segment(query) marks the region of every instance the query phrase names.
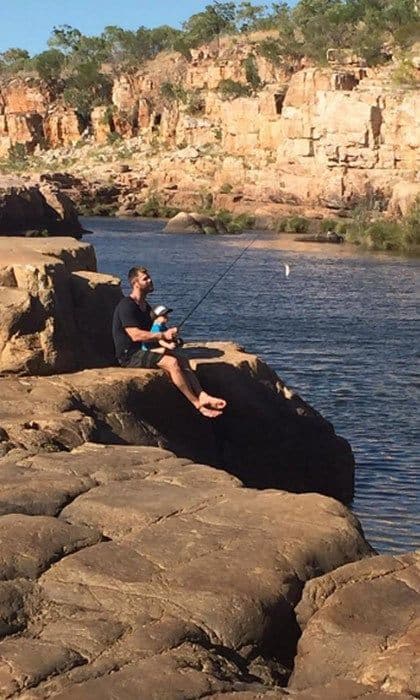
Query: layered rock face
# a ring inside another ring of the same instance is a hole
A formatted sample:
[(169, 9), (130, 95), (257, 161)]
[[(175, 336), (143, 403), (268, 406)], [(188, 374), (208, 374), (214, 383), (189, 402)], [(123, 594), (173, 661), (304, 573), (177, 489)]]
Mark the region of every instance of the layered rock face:
[(0, 239), (0, 303), (1, 315), (0, 340), (0, 373), (50, 374), (60, 371), (71, 371), (77, 368), (112, 364), (114, 352), (109, 330), (114, 306), (122, 296), (118, 279), (96, 273), (96, 259), (93, 247), (70, 238), (24, 238), (6, 237)]
[[(336, 61), (339, 55), (330, 55), (330, 67), (325, 69), (286, 64), (274, 65), (258, 53), (258, 43), (249, 38), (226, 39), (193, 52), (193, 60), (189, 63), (178, 54), (163, 54), (133, 75), (121, 75), (114, 80), (111, 108), (97, 106), (92, 113), (93, 139), (103, 145), (111, 134), (116, 134), (129, 141), (130, 150), (142, 149), (145, 144), (154, 147), (144, 155), (142, 165), (134, 169), (130, 188), (135, 190), (135, 178), (142, 177), (142, 191), (136, 201), (142, 202), (150, 190), (158, 189), (167, 202), (183, 208), (194, 208), (203, 190), (212, 193), (215, 206), (262, 214), (279, 212), (285, 206), (341, 209), (350, 207), (367, 197), (386, 208), (396, 186), (419, 183), (420, 103), (418, 92), (396, 87), (392, 80), (392, 68), (369, 69), (356, 60), (343, 65)], [(3, 118), (0, 136), (4, 154), (12, 143), (24, 143), (30, 148), (41, 141), (38, 131), (54, 149), (69, 145), (80, 139), (82, 129), (75, 114), (37, 82), (16, 80), (2, 88)], [(263, 86), (254, 96), (222, 99), (219, 88), (221, 81), (232, 80), (246, 85), (246, 59), (251, 56)], [(169, 80), (184, 89), (185, 98), (182, 102), (162, 97), (161, 85)], [(158, 160), (153, 158), (153, 149), (159, 150)], [(221, 194), (226, 186), (232, 191)]]

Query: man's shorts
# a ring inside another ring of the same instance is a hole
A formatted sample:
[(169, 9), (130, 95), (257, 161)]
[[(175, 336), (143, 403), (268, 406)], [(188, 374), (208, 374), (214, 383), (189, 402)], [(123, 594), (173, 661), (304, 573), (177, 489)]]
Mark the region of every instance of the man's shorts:
[(161, 353), (145, 350), (138, 350), (124, 358), (120, 359), (119, 362), (120, 366), (127, 368), (136, 368), (159, 369), (158, 364), (162, 358), (163, 354)]

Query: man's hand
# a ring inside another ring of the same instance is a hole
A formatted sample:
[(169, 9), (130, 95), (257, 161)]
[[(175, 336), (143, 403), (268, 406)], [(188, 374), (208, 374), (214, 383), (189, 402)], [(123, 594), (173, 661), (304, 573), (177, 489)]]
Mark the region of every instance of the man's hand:
[(176, 339), (178, 332), (178, 327), (174, 327), (167, 330), (162, 333), (162, 339), (169, 342), (173, 341)]

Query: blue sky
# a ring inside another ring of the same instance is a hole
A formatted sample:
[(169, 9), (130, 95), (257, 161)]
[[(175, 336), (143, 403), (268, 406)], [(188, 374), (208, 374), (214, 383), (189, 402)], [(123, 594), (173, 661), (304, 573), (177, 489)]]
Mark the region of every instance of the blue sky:
[(47, 41), (53, 27), (62, 24), (68, 24), (87, 34), (99, 34), (106, 25), (115, 25), (130, 29), (143, 25), (152, 27), (164, 24), (178, 26), (193, 13), (201, 10), (211, 0), (0, 0), (0, 52), (11, 47), (25, 48), (31, 53), (38, 53), (46, 48)]

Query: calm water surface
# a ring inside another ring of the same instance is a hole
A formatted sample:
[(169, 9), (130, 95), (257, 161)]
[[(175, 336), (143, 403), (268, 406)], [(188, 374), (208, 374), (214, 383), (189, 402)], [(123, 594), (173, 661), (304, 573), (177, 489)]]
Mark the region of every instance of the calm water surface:
[[(416, 261), (386, 256), (364, 255), (331, 245), (323, 246), (299, 245), (262, 233), (257, 243), (250, 248), (187, 323), (183, 335), (189, 339), (233, 339), (268, 362), (284, 380), (334, 424), (336, 430), (350, 441), (357, 460), (356, 494), (352, 507), (361, 520), (368, 539), (380, 552), (397, 552), (420, 547), (420, 509), (419, 462), (416, 449), (418, 381), (416, 371), (418, 328), (416, 317)], [(157, 221), (105, 219), (96, 218), (83, 221), (94, 234), (84, 239), (95, 244), (100, 270), (125, 278), (128, 268), (134, 264), (146, 264), (153, 273), (156, 291), (151, 303), (164, 303), (174, 308), (173, 321), (178, 323), (200, 297), (255, 235), (216, 237), (171, 235), (160, 233), (163, 224)], [(287, 280), (284, 274), (284, 262), (290, 265), (291, 273)]]

